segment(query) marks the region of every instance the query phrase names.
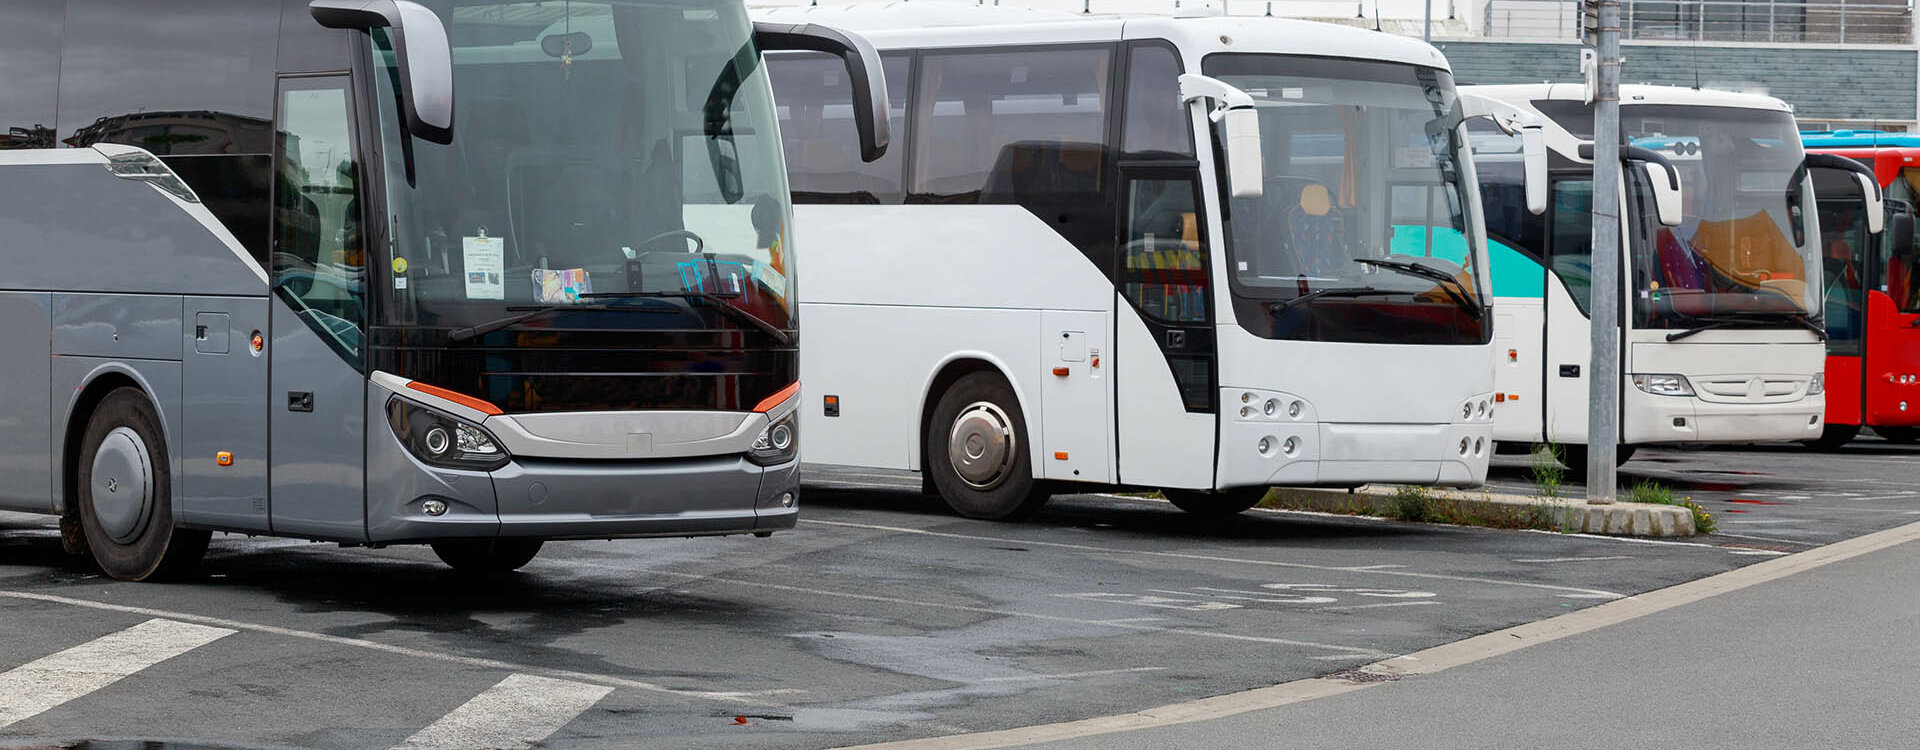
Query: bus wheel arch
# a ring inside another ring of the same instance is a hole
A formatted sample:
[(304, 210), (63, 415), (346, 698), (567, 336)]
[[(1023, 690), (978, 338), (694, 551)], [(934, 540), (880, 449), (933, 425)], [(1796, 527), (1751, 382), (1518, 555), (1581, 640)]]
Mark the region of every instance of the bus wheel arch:
[(1026, 408), (1011, 380), (997, 365), (976, 358), (947, 363), (928, 389), (922, 412), (920, 439), (923, 477), (956, 513), (975, 519), (1009, 520), (1029, 515), (1045, 503), (1049, 495), (1044, 481), (1035, 476)]
[(139, 580), (174, 578), (192, 568), (205, 552), (210, 532), (177, 528), (173, 520), (171, 450), (157, 405), (147, 389), (126, 373), (109, 372), (96, 377), (82, 390), (69, 414), (63, 456), (62, 536), (66, 548), (88, 552), (105, 573), (121, 580)]

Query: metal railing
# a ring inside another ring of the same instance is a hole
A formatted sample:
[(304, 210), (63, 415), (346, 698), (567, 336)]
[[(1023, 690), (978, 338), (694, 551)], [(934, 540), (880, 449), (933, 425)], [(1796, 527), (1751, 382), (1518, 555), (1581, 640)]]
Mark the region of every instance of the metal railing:
[[(1802, 2), (1787, 0), (1624, 0), (1622, 11), (1623, 39), (1731, 42), (1913, 44), (1913, 10), (1905, 0), (1869, 0), (1850, 2)], [(1491, 0), (1486, 7), (1484, 33), (1491, 38), (1579, 39), (1581, 34), (1581, 3), (1577, 0)]]

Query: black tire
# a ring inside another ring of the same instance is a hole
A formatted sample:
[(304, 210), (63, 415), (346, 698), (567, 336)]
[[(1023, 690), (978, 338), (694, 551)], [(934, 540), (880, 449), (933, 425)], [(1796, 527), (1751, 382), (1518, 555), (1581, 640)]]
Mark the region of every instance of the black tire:
[(1164, 489), (1160, 492), (1175, 506), (1188, 513), (1203, 517), (1226, 517), (1241, 513), (1257, 505), (1267, 495), (1268, 487), (1242, 487), (1221, 491), (1207, 491), (1184, 489)]
[(206, 530), (179, 529), (172, 520), (170, 459), (158, 416), (147, 397), (139, 389), (124, 387), (107, 394), (90, 416), (79, 447), (75, 481), (81, 525), (89, 551), (103, 572), (117, 579), (131, 581), (166, 580), (189, 573), (204, 556), (211, 534)]
[(1012, 520), (1032, 514), (1047, 502), (1051, 494), (1033, 475), (1027, 425), (1012, 388), (996, 373), (980, 372), (961, 377), (940, 396), (923, 439), (924, 469), (938, 493), (954, 512), (971, 519)]
[[(1585, 471), (1588, 463), (1588, 446), (1581, 444), (1557, 444), (1554, 448), (1562, 464), (1570, 470), (1579, 471)], [(1637, 446), (1627, 445), (1618, 445), (1616, 449), (1616, 468), (1630, 461), (1635, 452)]]
[(1920, 428), (1910, 427), (1874, 427), (1874, 432), (1889, 442), (1903, 444), (1913, 443), (1920, 440)]
[(509, 573), (523, 567), (535, 558), (543, 546), (543, 540), (497, 539), (489, 541), (471, 541), (434, 543), (430, 546), (441, 560), (459, 573), (474, 575), (499, 575)]
[[(1855, 438), (1861, 429), (1859, 425), (1836, 424), (1828, 423), (1824, 428), (1821, 436), (1817, 439), (1802, 441), (1802, 444), (1816, 450), (1834, 450), (1843, 446)], [(1876, 429), (1884, 437), (1885, 433)]]

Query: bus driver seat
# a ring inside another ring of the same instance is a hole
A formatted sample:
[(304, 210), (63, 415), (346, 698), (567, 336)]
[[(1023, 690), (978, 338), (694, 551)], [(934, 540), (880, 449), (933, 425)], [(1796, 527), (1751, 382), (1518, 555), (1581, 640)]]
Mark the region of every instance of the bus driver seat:
[(1324, 184), (1313, 182), (1303, 187), (1298, 201), (1287, 210), (1288, 240), (1300, 262), (1301, 274), (1318, 277), (1335, 277), (1351, 270), (1349, 259), (1341, 246), (1340, 237), (1340, 216), (1334, 211), (1330, 192)]

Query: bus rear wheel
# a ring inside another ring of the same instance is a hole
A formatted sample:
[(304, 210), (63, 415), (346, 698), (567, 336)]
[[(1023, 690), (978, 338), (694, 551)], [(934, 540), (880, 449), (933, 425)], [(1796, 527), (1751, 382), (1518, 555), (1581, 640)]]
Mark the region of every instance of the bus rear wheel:
[[(1812, 440), (1802, 441), (1803, 445), (1818, 450), (1832, 450), (1840, 448), (1855, 438), (1861, 429), (1860, 425), (1840, 424), (1827, 423), (1824, 427), (1820, 437)], [(1885, 437), (1886, 433), (1875, 430)]]
[(1024, 416), (1010, 386), (997, 373), (979, 372), (963, 376), (942, 394), (929, 421), (923, 444), (925, 470), (938, 493), (955, 512), (970, 519), (1011, 520), (1036, 512), (1050, 497), (1043, 484), (1034, 478)]
[(1257, 505), (1267, 495), (1268, 487), (1242, 487), (1219, 491), (1208, 491), (1184, 489), (1162, 489), (1162, 493), (1173, 505), (1190, 514), (1205, 517), (1224, 517), (1239, 514)]
[(75, 476), (81, 525), (88, 549), (102, 570), (113, 578), (130, 581), (162, 580), (181, 576), (197, 565), (207, 549), (211, 532), (176, 528), (172, 515), (170, 462), (159, 419), (148, 398), (140, 390), (125, 386), (108, 394), (92, 413), (82, 436)]
[(535, 558), (543, 546), (543, 540), (498, 539), (486, 541), (441, 542), (430, 545), (434, 552), (442, 561), (460, 573), (474, 575), (499, 575), (517, 570)]
[(1875, 427), (1874, 432), (1890, 442), (1905, 444), (1920, 441), (1920, 428), (1910, 427)]

